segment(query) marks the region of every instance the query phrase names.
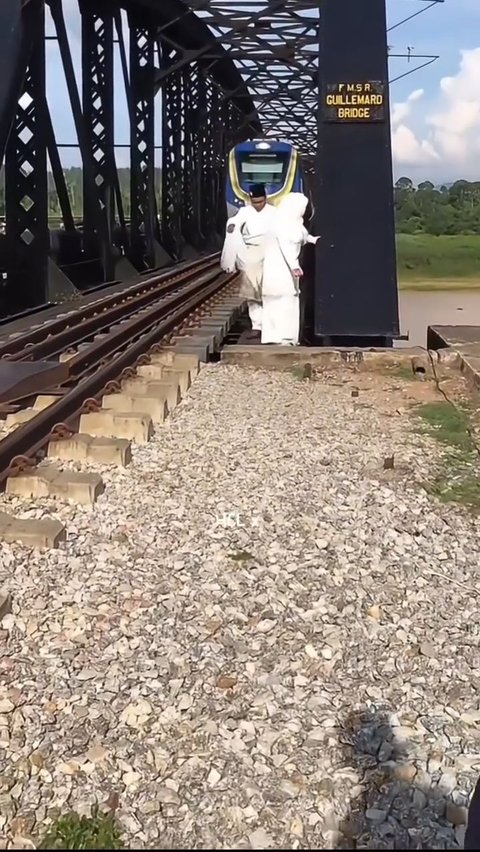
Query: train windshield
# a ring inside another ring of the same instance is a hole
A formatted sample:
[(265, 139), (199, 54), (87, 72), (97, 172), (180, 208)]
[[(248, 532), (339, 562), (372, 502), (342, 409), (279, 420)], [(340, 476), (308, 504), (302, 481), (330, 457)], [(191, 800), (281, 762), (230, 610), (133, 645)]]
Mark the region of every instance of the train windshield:
[(263, 183), (269, 187), (276, 186), (282, 186), (285, 182), (289, 166), (290, 156), (288, 152), (267, 153), (243, 152), (237, 152), (240, 175), (240, 181), (242, 186), (255, 183)]

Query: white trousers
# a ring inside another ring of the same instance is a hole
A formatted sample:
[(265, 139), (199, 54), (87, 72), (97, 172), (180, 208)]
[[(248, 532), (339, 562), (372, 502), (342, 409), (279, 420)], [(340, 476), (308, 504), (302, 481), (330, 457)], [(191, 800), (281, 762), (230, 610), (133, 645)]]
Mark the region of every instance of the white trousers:
[(262, 344), (298, 345), (299, 339), (300, 310), (299, 294), (291, 296), (263, 296), (262, 329), (261, 340)]
[(256, 301), (252, 300), (248, 300), (248, 308), (249, 316), (252, 326), (252, 330), (257, 331), (262, 331), (262, 321), (263, 311), (261, 302)]

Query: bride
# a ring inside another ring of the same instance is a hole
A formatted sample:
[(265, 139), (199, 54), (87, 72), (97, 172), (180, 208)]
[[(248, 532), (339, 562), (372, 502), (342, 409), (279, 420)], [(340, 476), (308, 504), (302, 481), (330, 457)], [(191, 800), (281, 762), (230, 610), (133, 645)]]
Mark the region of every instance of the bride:
[(301, 250), (306, 243), (316, 243), (319, 238), (309, 235), (304, 225), (304, 217), (308, 204), (308, 198), (300, 193), (291, 193), (279, 204), (271, 233), (268, 237), (265, 246), (263, 274), (262, 300), (263, 304), (261, 342), (265, 344), (298, 345), (299, 339), (300, 311), (300, 279), (303, 274), (299, 261)]

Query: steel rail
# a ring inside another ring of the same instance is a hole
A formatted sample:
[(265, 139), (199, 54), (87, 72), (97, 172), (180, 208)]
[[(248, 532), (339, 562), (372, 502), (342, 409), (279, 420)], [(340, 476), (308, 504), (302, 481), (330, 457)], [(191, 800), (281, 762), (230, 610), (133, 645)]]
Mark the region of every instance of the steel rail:
[[(208, 276), (208, 283), (202, 278), (187, 285), (181, 292), (170, 297), (150, 311), (148, 318), (144, 315), (137, 318), (135, 325), (137, 337), (134, 341), (125, 338), (127, 329), (118, 329), (107, 339), (96, 342), (86, 353), (79, 353), (77, 366), (83, 370), (96, 367), (94, 371), (79, 380), (52, 404), (0, 441), (0, 484), (4, 484), (8, 477), (35, 463), (35, 458), (53, 437), (71, 434), (73, 426), (83, 411), (98, 410), (99, 400), (109, 384), (122, 378), (123, 374), (136, 366), (141, 358), (146, 356), (150, 350), (207, 300), (235, 280), (236, 275), (227, 275), (219, 271), (215, 276)], [(99, 363), (97, 359), (104, 357), (104, 361)]]
[(109, 295), (87, 305), (81, 306), (70, 313), (52, 319), (35, 328), (28, 329), (0, 345), (0, 356), (12, 360), (23, 360), (26, 356), (32, 354), (28, 350), (41, 343), (48, 337), (59, 334), (69, 328), (85, 322), (91, 318), (110, 310), (118, 305), (122, 305), (125, 310), (125, 304), (145, 293), (150, 292), (162, 284), (177, 281), (181, 281), (186, 272), (202, 271), (215, 265), (219, 257), (218, 253), (200, 259), (184, 266), (180, 269), (176, 267), (164, 273), (156, 273), (124, 290)]
[[(49, 335), (42, 341), (27, 347), (15, 356), (11, 356), (8, 360), (13, 361), (40, 360), (49, 359), (65, 351), (82, 343), (93, 335), (108, 331), (114, 324), (124, 321), (137, 314), (140, 309), (148, 307), (154, 301), (181, 287), (182, 276), (176, 276), (170, 280), (159, 281), (157, 285), (134, 297), (116, 304), (112, 307), (79, 322), (67, 326), (55, 334)], [(196, 268), (196, 273), (215, 269), (218, 275), (217, 260), (211, 260), (200, 269)]]
[(145, 334), (148, 329), (156, 325), (168, 312), (180, 308), (186, 297), (197, 292), (211, 283), (217, 282), (221, 273), (217, 271), (207, 273), (190, 284), (185, 285), (182, 289), (154, 305), (147, 311), (143, 311), (127, 321), (114, 327), (107, 337), (94, 342), (86, 349), (80, 351), (68, 361), (70, 376), (64, 384), (69, 384), (83, 378), (86, 371), (105, 358), (111, 358), (128, 343), (129, 344), (140, 335)]

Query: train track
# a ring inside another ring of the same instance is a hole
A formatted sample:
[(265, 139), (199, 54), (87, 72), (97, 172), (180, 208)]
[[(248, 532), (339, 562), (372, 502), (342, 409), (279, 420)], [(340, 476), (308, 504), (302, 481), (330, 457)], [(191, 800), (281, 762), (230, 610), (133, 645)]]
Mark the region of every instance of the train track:
[[(9, 370), (32, 369), (32, 380), (7, 393), (8, 402), (3, 404), (4, 422), (16, 421), (16, 427), (0, 439), (0, 484), (12, 493), (19, 493), (12, 479), (32, 476), (44, 460), (50, 445), (67, 440), (77, 433), (82, 416), (111, 410), (105, 400), (111, 400), (113, 409), (119, 411), (114, 398), (129, 386), (140, 413), (149, 387), (135, 391), (137, 369), (152, 362), (162, 353), (159, 375), (162, 379), (162, 369), (172, 380), (174, 342), (182, 341), (206, 320), (210, 330), (212, 316), (220, 310), (223, 318), (239, 305), (236, 277), (220, 272), (217, 253), (162, 274), (153, 274), (120, 293), (113, 294), (0, 341), (0, 365)], [(65, 375), (49, 387), (43, 387), (39, 398), (35, 389), (35, 370), (43, 368), (46, 363), (65, 370)], [(160, 381), (150, 386), (161, 396), (165, 394), (165, 411), (174, 407), (176, 388), (174, 374), (172, 390)], [(111, 441), (117, 437), (112, 428)]]

